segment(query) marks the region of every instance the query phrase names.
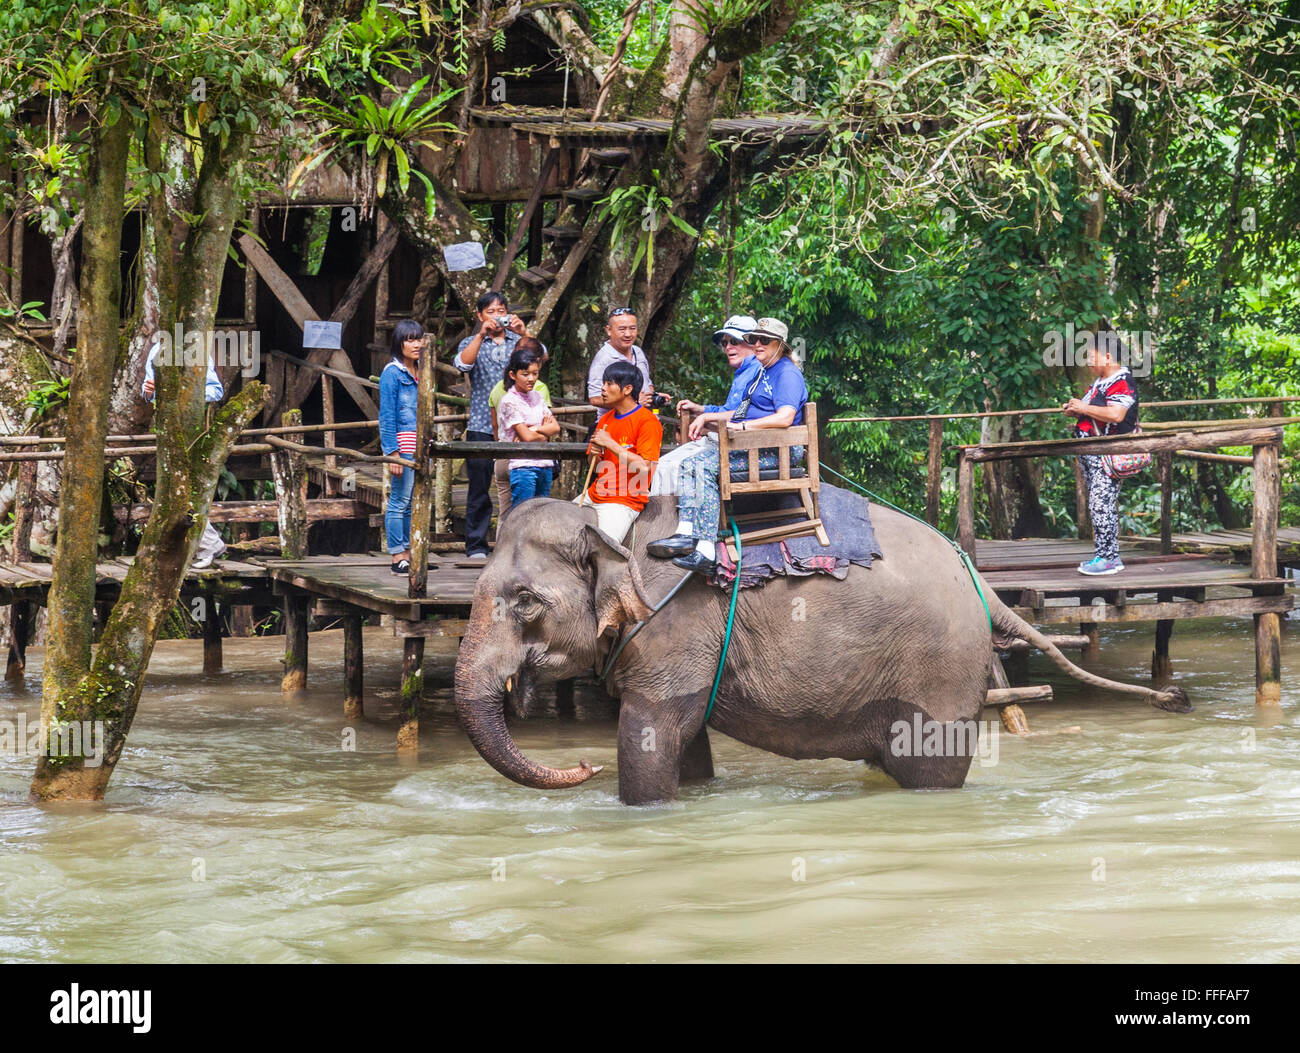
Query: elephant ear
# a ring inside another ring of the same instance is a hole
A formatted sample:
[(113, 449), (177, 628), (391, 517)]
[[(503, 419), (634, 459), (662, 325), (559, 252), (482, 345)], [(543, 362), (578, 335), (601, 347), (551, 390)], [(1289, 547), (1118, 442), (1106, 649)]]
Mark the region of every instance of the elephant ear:
[(645, 595), (643, 583), (635, 561), (630, 551), (593, 525), (588, 524), (583, 527), (582, 542), (586, 547), (586, 561), (592, 572), (593, 601), (598, 623), (597, 636), (601, 638), (608, 630), (616, 630), (625, 624), (639, 621), (651, 613), (652, 605)]

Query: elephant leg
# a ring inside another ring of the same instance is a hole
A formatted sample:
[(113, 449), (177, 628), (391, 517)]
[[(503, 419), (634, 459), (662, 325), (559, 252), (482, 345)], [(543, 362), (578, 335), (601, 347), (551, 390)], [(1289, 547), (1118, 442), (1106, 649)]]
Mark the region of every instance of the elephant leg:
[(697, 738), (702, 729), (702, 705), (698, 727), (683, 727), (680, 709), (673, 703), (654, 700), (624, 691), (619, 719), (618, 750), (619, 797), (625, 804), (638, 805), (675, 799), (687, 744)]
[(683, 751), (680, 775), (681, 780), (710, 779), (714, 777), (714, 766), (706, 727), (702, 727)]

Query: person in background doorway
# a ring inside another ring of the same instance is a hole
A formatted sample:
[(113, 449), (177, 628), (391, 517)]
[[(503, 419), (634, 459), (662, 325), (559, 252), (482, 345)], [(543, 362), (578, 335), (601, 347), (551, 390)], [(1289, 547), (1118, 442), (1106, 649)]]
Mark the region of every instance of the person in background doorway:
[[(210, 521), (205, 521), (204, 528), (191, 565), (192, 570), (210, 567), (214, 560), (222, 558), (226, 551), (226, 545)], [(209, 355), (205, 380), (205, 402), (210, 403), (220, 402), (224, 395), (224, 387), (216, 371), (213, 359)], [(158, 343), (147, 358), (141, 395), (148, 401), (154, 402), (156, 389), (154, 361), (162, 346)]]
[[(390, 359), (380, 376), (379, 429), (382, 453), (410, 459), (415, 456), (418, 400), (418, 372), (420, 355), (427, 350), (424, 332), (419, 322), (404, 318), (394, 325), (390, 347)], [(389, 494), (385, 510), (385, 527), (392, 572), (396, 574), (409, 574), (410, 567), (411, 502), (415, 473), (413, 468), (391, 463), (387, 467), (391, 477)]]

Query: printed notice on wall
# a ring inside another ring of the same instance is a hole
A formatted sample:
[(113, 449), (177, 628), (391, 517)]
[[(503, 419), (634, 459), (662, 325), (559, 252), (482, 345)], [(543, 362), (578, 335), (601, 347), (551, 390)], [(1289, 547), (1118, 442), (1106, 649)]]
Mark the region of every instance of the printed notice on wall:
[(443, 250), (444, 257), (449, 271), (468, 271), (486, 266), (485, 254), (481, 244), (475, 241), (446, 245)]
[(324, 320), (306, 320), (304, 324), (303, 341), (303, 348), (318, 348), (337, 349), (341, 348), (342, 323)]

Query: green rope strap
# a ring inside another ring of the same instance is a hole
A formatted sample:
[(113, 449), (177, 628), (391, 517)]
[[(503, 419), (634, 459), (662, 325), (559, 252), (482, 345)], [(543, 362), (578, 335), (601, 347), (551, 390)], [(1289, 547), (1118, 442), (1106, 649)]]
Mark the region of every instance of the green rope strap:
[(907, 511), (878, 496), (860, 484), (823, 464), (820, 469), (851, 485), (876, 502), (892, 509), (932, 529), (951, 544), (961, 559), (972, 581), (984, 607), (991, 632), (993, 628), (990, 610), (971, 558), (955, 540), (948, 537), (931, 524)]
[(706, 725), (713, 710), (731, 637), (740, 583), (740, 578), (743, 555), (740, 537), (734, 517), (729, 512), (729, 521), (737, 549), (735, 573), (725, 634), (717, 669), (704, 719)]

